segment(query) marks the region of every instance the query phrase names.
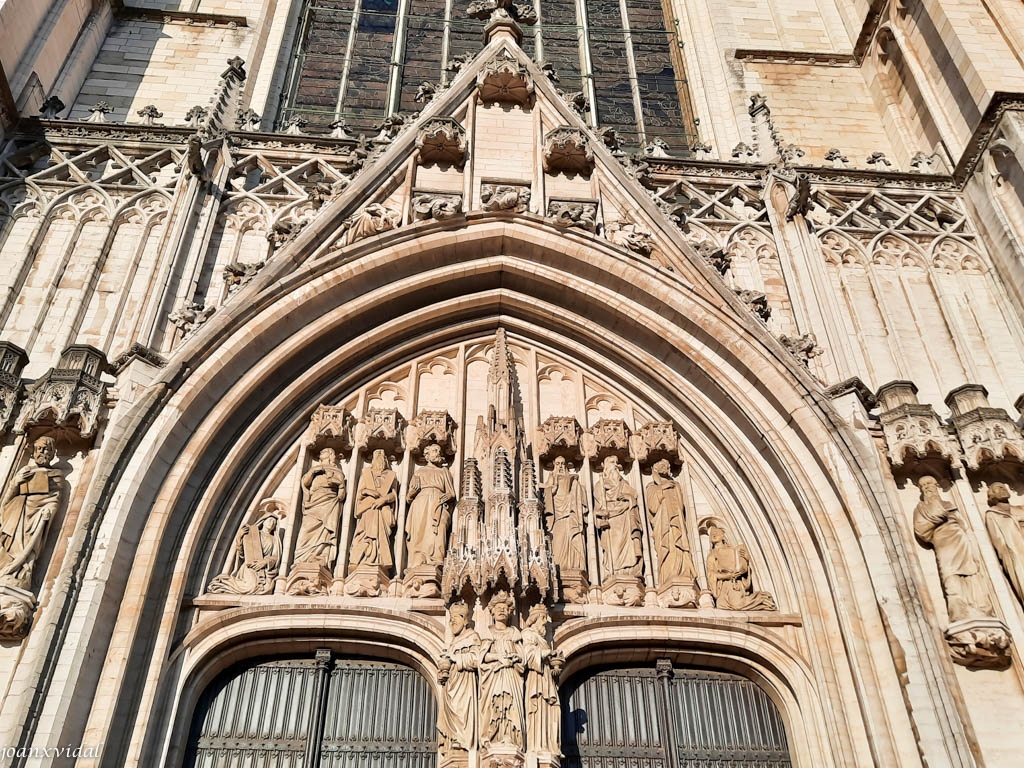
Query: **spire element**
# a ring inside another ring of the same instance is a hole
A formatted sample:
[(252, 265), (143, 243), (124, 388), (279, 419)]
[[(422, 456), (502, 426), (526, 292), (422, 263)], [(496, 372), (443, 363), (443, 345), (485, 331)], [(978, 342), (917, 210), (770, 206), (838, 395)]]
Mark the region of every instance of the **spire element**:
[(522, 39), (522, 30), (519, 24), (532, 25), (537, 22), (537, 15), (532, 5), (524, 3), (518, 3), (513, 0), (477, 0), (469, 5), (467, 12), (468, 16), (488, 22), (484, 34), (484, 42), (489, 42), (493, 39), (500, 37), (511, 38), (518, 45)]

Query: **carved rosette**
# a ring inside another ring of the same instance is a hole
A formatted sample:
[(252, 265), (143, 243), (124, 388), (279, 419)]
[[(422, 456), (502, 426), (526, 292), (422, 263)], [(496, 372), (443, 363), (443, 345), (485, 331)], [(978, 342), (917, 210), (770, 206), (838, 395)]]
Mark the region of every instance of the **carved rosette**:
[(954, 390), (947, 395), (945, 402), (952, 412), (952, 420), (964, 453), (964, 462), (969, 470), (977, 470), (985, 464), (1005, 461), (1024, 462), (1024, 436), (1018, 426), (1003, 409), (990, 407), (986, 390), (982, 385), (968, 384)]
[(25, 400), (15, 423), (14, 432), (22, 434), (32, 427), (46, 425), (70, 429), (78, 433), (79, 438), (88, 439), (95, 437), (107, 387), (100, 379), (100, 375), (108, 368), (104, 353), (90, 345), (71, 345), (64, 350), (56, 367), (51, 369), (41, 378), (26, 388)]
[(528, 211), (531, 195), (530, 185), (520, 184), (493, 183), (482, 183), (480, 193), (483, 210), (491, 212), (498, 211), (504, 211), (516, 213)]
[(478, 74), (477, 83), (480, 99), (483, 104), (495, 103), (516, 105), (523, 107), (529, 106), (534, 94), (534, 83), (525, 65), (505, 49), (503, 49), (489, 59)]
[(366, 416), (360, 419), (355, 429), (355, 443), (356, 447), (368, 454), (379, 449), (390, 455), (395, 456), (401, 454), (404, 448), (403, 441), (403, 434), (405, 426), (405, 420), (401, 413), (395, 408), (369, 408)]
[(597, 227), (597, 201), (560, 200), (549, 200), (546, 216), (546, 222), (560, 229), (566, 229), (577, 227), (590, 232), (595, 232)]
[(434, 192), (416, 192), (412, 199), (413, 218), (418, 221), (433, 219), (438, 220), (450, 219), (463, 213), (462, 194), (457, 194)]
[(553, 129), (545, 135), (543, 145), (543, 159), (544, 169), (546, 173), (588, 174), (593, 167), (593, 151), (588, 137), (583, 130), (566, 126)]
[(11, 423), (22, 389), (21, 373), (28, 361), (28, 357), (25, 351), (12, 343), (3, 341), (0, 345), (0, 436), (5, 434)]
[(615, 456), (625, 465), (631, 463), (633, 458), (630, 443), (631, 431), (624, 421), (620, 419), (600, 419), (589, 429), (584, 432), (581, 438), (581, 447), (584, 455), (593, 462), (602, 462), (607, 456)]
[(880, 407), (880, 420), (885, 438), (888, 458), (893, 467), (900, 468), (909, 461), (922, 459), (930, 455), (937, 455), (955, 467), (960, 464), (959, 450), (942, 421), (931, 405), (918, 403), (917, 388), (911, 381), (894, 381), (880, 387), (876, 396)]
[(456, 453), (456, 433), (457, 425), (453, 417), (445, 410), (423, 410), (411, 421), (406, 432), (408, 444), (411, 452), (421, 457), (426, 447), (432, 444), (437, 444), (441, 449), (443, 454), (450, 457)]
[(654, 239), (650, 231), (636, 222), (627, 218), (608, 223), (606, 227), (606, 235), (611, 242), (641, 256), (649, 257), (654, 249)]
[(680, 452), (680, 440), (673, 423), (666, 421), (651, 421), (639, 428), (636, 433), (631, 436), (630, 443), (633, 454), (642, 467), (647, 468), (659, 461), (667, 459), (675, 471), (683, 464)]
[(321, 404), (312, 415), (307, 433), (307, 441), (312, 447), (314, 451), (329, 447), (343, 453), (350, 451), (353, 445), (353, 417), (344, 407), (325, 405)]
[(583, 456), (580, 444), (583, 431), (574, 416), (550, 416), (537, 429), (534, 441), (534, 447), (541, 461), (549, 462), (559, 456), (578, 462)]
[(419, 154), (419, 163), (423, 165), (435, 165), (464, 167), (468, 147), (465, 129), (455, 119), (447, 117), (438, 117), (426, 121), (419, 129), (415, 144)]

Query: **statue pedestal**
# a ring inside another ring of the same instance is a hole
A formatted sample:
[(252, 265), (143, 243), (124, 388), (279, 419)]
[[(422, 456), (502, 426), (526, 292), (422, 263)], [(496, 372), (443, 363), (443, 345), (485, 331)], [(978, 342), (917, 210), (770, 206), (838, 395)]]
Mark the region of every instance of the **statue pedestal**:
[(560, 768), (561, 761), (560, 755), (549, 753), (537, 753), (536, 758), (537, 768)]
[(644, 583), (640, 577), (622, 573), (612, 575), (605, 579), (602, 585), (605, 603), (610, 605), (629, 606), (639, 606), (643, 604), (645, 595)]
[(514, 745), (501, 743), (502, 744), (491, 744), (481, 750), (480, 768), (522, 768), (525, 764), (525, 754)]
[(357, 597), (376, 597), (386, 592), (390, 584), (388, 569), (384, 567), (375, 565), (360, 565), (350, 571), (344, 586), (344, 594)]
[(1011, 639), (1008, 628), (1001, 620), (993, 617), (983, 617), (950, 623), (945, 632), (945, 638), (950, 648), (951, 656), (956, 663), (975, 669), (1003, 669), (1011, 663)]
[(440, 566), (428, 565), (420, 565), (406, 570), (403, 582), (403, 592), (405, 597), (414, 598), (431, 598), (440, 596), (441, 592), (440, 588), (441, 572)]
[(299, 563), (292, 566), (285, 588), (286, 594), (301, 596), (318, 596), (328, 594), (333, 581), (333, 574), (322, 563), (316, 562), (314, 563)]
[(589, 602), (589, 595), (590, 585), (585, 571), (580, 569), (560, 569), (559, 572), (561, 589), (564, 602), (568, 603), (583, 604)]
[(658, 592), (659, 603), (662, 607), (685, 608), (698, 608), (699, 592), (695, 580), (679, 577), (675, 577), (660, 585)]
[(4, 585), (0, 585), (0, 640), (20, 640), (27, 635), (36, 606), (35, 597), (30, 591), (16, 587)]

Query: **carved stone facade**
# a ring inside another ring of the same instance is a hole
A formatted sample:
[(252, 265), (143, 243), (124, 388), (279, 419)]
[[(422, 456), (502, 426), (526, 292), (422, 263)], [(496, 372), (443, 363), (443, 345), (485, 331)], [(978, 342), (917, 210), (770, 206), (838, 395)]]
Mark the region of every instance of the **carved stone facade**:
[[(1024, 750), (1021, 646), (1024, 632), (1024, 13), (1019, 3), (761, 0), (757, 3), (552, 4), (500, 0), (439, 4), (328, 2), (0, 1), (0, 669), (0, 745), (14, 768), (30, 768), (29, 750), (96, 745), (89, 765), (177, 767), (242, 759), (284, 764), (380, 760), (372, 739), (328, 733), (373, 686), (343, 687), (367, 673), (411, 683), (401, 703), (383, 689), (376, 702), (416, 738), (389, 746), (403, 760), (452, 768), (557, 768), (574, 763), (704, 762), (829, 767), (1015, 766)], [(684, 698), (706, 726), (707, 743), (685, 744)], [(771, 723), (779, 749), (724, 739)], [(638, 706), (619, 734), (591, 694), (609, 692), (607, 713)], [(303, 739), (256, 731), (285, 711)], [(213, 711), (250, 716), (237, 731), (212, 732)], [(243, 675), (281, 686), (243, 701)], [(643, 743), (639, 723), (659, 729)]]

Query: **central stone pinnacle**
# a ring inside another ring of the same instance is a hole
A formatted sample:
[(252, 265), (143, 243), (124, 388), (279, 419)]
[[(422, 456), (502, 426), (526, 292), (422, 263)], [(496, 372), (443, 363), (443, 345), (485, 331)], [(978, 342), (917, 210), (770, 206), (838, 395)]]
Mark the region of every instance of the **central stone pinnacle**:
[(531, 25), (537, 23), (537, 16), (532, 4), (518, 3), (513, 0), (479, 0), (470, 4), (467, 10), (467, 16), (488, 22), (484, 35), (485, 43), (498, 36), (506, 36), (511, 35), (518, 44), (522, 38), (522, 31), (518, 24)]

